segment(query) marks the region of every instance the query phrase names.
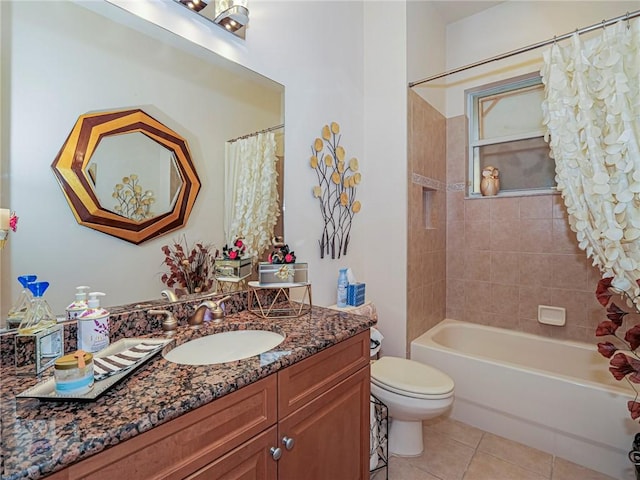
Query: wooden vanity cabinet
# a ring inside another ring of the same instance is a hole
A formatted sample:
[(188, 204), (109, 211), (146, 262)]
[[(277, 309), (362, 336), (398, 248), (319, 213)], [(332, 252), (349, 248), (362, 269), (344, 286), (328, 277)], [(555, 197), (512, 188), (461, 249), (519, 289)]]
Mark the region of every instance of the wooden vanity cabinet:
[(369, 332), (365, 331), (250, 385), (69, 467), (49, 477), (53, 480), (135, 478), (143, 479), (236, 480), (364, 480), (369, 478), (369, 406), (370, 396), (369, 349)]

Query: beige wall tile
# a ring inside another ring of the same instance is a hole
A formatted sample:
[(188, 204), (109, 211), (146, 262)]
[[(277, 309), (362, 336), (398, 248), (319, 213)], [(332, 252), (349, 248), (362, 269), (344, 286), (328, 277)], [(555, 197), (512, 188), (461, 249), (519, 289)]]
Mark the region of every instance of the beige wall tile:
[(550, 195), (528, 196), (520, 198), (520, 218), (525, 219), (548, 219), (552, 218), (553, 209), (552, 208), (554, 195), (548, 194)]

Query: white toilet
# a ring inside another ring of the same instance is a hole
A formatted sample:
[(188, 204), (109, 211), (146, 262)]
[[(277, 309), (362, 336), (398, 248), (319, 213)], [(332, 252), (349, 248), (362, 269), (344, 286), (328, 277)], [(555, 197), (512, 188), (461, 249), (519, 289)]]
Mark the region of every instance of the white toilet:
[(412, 360), (401, 358), (384, 356), (371, 364), (371, 393), (387, 406), (390, 422), (388, 444), (389, 453), (398, 456), (419, 456), (423, 450), (422, 420), (433, 418), (445, 412), (452, 405), (454, 397), (454, 382), (448, 375), (434, 368)]

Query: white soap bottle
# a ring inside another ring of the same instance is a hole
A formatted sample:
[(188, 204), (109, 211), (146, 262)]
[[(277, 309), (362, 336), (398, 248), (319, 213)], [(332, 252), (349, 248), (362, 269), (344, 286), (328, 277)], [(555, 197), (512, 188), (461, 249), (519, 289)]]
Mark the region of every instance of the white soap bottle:
[(90, 292), (87, 304), (87, 309), (77, 317), (77, 327), (78, 333), (77, 338), (79, 350), (92, 353), (101, 350), (109, 345), (109, 312), (105, 309), (100, 307), (100, 302), (97, 296), (104, 296), (105, 294), (101, 292)]
[(67, 319), (70, 320), (74, 320), (88, 308), (87, 299), (87, 292), (90, 287), (86, 286), (78, 286), (76, 288), (75, 301), (68, 305), (66, 309)]

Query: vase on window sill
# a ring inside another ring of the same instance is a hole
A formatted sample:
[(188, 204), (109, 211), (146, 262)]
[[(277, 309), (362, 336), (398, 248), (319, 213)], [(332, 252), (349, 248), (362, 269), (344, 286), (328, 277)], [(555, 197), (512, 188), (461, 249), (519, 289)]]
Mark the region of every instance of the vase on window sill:
[(488, 166), (483, 169), (482, 174), (482, 179), (480, 185), (480, 191), (483, 196), (494, 196), (498, 194), (500, 188), (499, 171), (498, 169), (492, 166)]

